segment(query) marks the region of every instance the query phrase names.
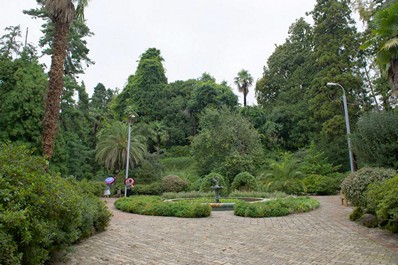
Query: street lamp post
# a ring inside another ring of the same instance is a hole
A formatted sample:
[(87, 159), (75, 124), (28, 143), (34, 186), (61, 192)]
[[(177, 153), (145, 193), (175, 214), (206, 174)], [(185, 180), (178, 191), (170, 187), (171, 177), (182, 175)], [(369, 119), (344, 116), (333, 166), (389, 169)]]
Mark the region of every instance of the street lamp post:
[(352, 150), (351, 146), (350, 135), (350, 126), (348, 112), (347, 102), (346, 98), (346, 94), (345, 90), (343, 86), (337, 83), (328, 82), (327, 85), (328, 86), (337, 86), (341, 88), (343, 92), (343, 101), (345, 117), (346, 128), (347, 136), (347, 141), (349, 153), (350, 166), (351, 172), (354, 172), (355, 171), (354, 166), (354, 162)]
[(132, 115), (134, 114), (130, 115), (128, 123), (128, 138), (127, 149), (126, 166), (125, 183), (125, 185), (124, 196), (127, 197), (127, 183), (126, 181), (128, 177), (129, 166), (130, 154), (130, 142), (131, 128), (131, 124), (133, 124), (135, 116), (136, 115)]

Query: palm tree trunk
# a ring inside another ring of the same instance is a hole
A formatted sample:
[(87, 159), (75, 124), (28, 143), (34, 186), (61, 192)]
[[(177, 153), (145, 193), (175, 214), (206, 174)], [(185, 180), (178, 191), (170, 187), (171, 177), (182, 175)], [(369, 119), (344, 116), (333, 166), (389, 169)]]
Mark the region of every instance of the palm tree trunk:
[(53, 41), (51, 66), (49, 76), (49, 85), (46, 98), (44, 119), (43, 122), (42, 145), (43, 156), (50, 160), (53, 154), (53, 152), (55, 141), (60, 108), (60, 100), (63, 89), (64, 62), (67, 52), (68, 37), (69, 33), (70, 23), (66, 23), (57, 21), (55, 24), (55, 29)]

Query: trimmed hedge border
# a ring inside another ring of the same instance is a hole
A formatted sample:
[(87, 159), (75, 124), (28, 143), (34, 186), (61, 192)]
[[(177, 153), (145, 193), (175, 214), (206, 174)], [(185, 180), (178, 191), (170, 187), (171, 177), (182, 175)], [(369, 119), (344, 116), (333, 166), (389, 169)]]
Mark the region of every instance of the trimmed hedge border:
[(189, 200), (174, 202), (166, 202), (162, 200), (160, 196), (131, 196), (133, 197), (121, 198), (115, 202), (115, 207), (120, 210), (126, 212), (144, 215), (161, 216), (170, 216), (186, 218), (197, 218), (206, 217), (210, 216), (211, 212), (211, 207), (206, 204), (202, 204), (198, 202), (193, 202)]
[(239, 202), (235, 205), (234, 210), (234, 214), (238, 216), (259, 218), (264, 217), (272, 217), (285, 216), (294, 213), (301, 213), (310, 211), (319, 207), (320, 205), (319, 201), (315, 199), (307, 197), (288, 197), (286, 198), (280, 198), (264, 202), (257, 203)]

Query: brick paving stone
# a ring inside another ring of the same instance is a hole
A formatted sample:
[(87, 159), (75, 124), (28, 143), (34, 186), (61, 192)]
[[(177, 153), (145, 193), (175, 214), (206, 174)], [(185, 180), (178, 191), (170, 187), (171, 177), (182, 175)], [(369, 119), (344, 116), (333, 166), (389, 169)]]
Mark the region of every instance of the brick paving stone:
[(75, 246), (73, 251), (67, 255), (67, 265), (98, 265), (107, 264), (128, 265), (151, 264), (161, 265), (200, 264), (208, 265), (219, 264), (227, 265), (244, 264), (267, 264), (284, 265), (289, 264), (312, 265), (316, 264), (323, 265), (327, 264), (340, 265), (382, 265), (398, 264), (398, 236), (386, 231), (378, 229), (369, 229), (350, 221), (348, 217), (353, 208), (341, 206), (339, 196), (314, 197), (321, 202), (320, 208), (308, 213), (296, 214), (284, 217), (266, 218), (248, 218), (234, 216), (232, 211), (220, 211), (212, 212), (211, 217), (196, 219), (149, 216), (144, 216), (120, 212), (113, 207), (114, 199), (105, 199), (108, 206), (112, 211), (114, 215), (107, 230), (88, 239)]

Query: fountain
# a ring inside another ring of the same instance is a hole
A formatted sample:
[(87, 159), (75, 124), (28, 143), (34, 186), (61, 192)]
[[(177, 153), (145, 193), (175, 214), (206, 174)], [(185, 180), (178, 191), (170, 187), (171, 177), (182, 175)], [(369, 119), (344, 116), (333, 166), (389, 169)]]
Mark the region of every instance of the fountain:
[(215, 182), (215, 186), (210, 187), (215, 190), (215, 203), (220, 203), (219, 198), (219, 190), (225, 187), (219, 185), (219, 181), (220, 181), (219, 177), (215, 178), (212, 180)]

